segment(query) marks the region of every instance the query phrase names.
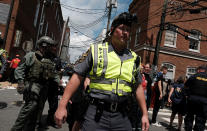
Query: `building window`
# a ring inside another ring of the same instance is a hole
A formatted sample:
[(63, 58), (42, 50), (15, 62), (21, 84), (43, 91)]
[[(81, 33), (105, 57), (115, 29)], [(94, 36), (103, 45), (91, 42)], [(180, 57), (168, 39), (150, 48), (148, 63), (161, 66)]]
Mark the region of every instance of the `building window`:
[(16, 30), (16, 34), (15, 39), (14, 47), (19, 47), (21, 42), (22, 35), (22, 31), (18, 30)]
[(175, 70), (176, 67), (172, 64), (168, 63), (163, 63), (162, 66), (166, 66), (168, 69), (168, 71), (165, 77), (167, 79), (169, 79), (174, 80)]
[(175, 47), (176, 47), (177, 36), (177, 32), (175, 31), (177, 31), (177, 27), (173, 26), (175, 25), (170, 25), (168, 28), (168, 30), (166, 30), (165, 37), (164, 46)]
[(129, 39), (127, 42), (127, 49), (131, 48), (130, 47), (131, 40), (131, 36), (130, 34)]
[(47, 36), (48, 28), (48, 22), (46, 22), (45, 35), (46, 36)]
[(57, 6), (55, 18), (56, 20), (58, 16), (58, 8)]
[(42, 35), (44, 26), (45, 18), (45, 14), (44, 14), (40, 23), (40, 35)]
[(200, 51), (200, 44), (201, 32), (197, 30), (193, 30), (195, 29), (191, 30), (192, 33), (188, 36), (190, 42), (189, 45), (189, 51), (201, 52)]
[(196, 73), (196, 68), (194, 67), (188, 67), (186, 73), (186, 75), (188, 78)]
[(50, 1), (51, 7), (55, 1), (54, 0), (50, 0)]
[(54, 35), (51, 31), (51, 37), (54, 41)]
[(138, 45), (140, 42), (140, 37), (141, 27), (138, 27), (136, 31), (135, 40), (135, 46), (139, 46)]
[(36, 2), (38, 2), (36, 7), (36, 11), (34, 21), (34, 23), (33, 23), (36, 28), (38, 16), (39, 12), (40, 4), (39, 0)]

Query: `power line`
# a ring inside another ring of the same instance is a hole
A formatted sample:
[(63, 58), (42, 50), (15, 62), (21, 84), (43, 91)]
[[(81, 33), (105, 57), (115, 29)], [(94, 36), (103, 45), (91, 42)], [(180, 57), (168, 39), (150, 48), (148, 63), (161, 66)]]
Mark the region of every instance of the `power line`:
[(207, 16), (203, 17), (192, 19), (184, 20), (176, 21), (172, 21), (166, 23), (174, 23), (187, 22), (200, 20), (205, 19), (207, 18)]
[(70, 24), (80, 29), (88, 28), (94, 26), (104, 20), (104, 19), (107, 15), (107, 13), (104, 14), (104, 15), (92, 22), (84, 25), (80, 25), (76, 24), (72, 21), (70, 21)]
[[(174, 26), (179, 29), (180, 29), (185, 32), (192, 34), (196, 34), (196, 33), (190, 30), (186, 29), (183, 28), (173, 24), (172, 26)], [(200, 35), (207, 38), (207, 36), (202, 34), (203, 33), (198, 34)], [(169, 28), (170, 28), (171, 24), (169, 23), (166, 24), (170, 27)], [(178, 30), (173, 30), (172, 28), (171, 31), (177, 32), (176, 31)], [(183, 36), (187, 37), (184, 35), (183, 35)], [(168, 29), (169, 31), (170, 29)]]
[(70, 8), (66, 6), (62, 5), (63, 8), (76, 12), (86, 14), (102, 14), (103, 12), (104, 11), (99, 12), (95, 11), (97, 12), (84, 11), (81, 11)]
[(73, 26), (69, 26), (71, 27), (82, 34), (83, 35), (88, 37), (94, 40), (94, 38), (92, 38), (84, 33), (83, 33), (74, 27)]

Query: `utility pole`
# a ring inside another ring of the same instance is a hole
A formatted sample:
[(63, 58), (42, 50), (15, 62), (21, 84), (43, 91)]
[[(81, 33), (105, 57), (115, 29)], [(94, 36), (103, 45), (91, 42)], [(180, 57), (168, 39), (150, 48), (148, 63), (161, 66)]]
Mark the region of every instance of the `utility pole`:
[(4, 35), (3, 41), (3, 45), (2, 47), (4, 50), (6, 43), (7, 37), (10, 23), (12, 13), (14, 4), (14, 0), (12, 0), (10, 6), (10, 8), (7, 20), (6, 29)]
[(69, 21), (69, 17), (68, 16), (66, 23), (65, 21), (64, 25), (61, 38), (60, 46), (58, 54), (59, 57), (61, 57), (62, 47), (63, 49), (63, 44), (65, 36), (66, 29)]
[(109, 0), (109, 8), (108, 6), (109, 10), (108, 17), (107, 28), (107, 32), (105, 33), (108, 33), (109, 29), (109, 27), (111, 16), (112, 7), (111, 0)]
[(109, 8), (108, 19), (107, 25), (106, 38), (108, 37), (109, 28), (111, 16), (112, 7), (116, 8), (117, 6), (117, 0), (108, 0), (107, 3), (107, 8)]
[(154, 54), (153, 65), (153, 73), (156, 73), (157, 71), (158, 62), (160, 47), (161, 42), (162, 38), (163, 31), (165, 26), (165, 22), (166, 12), (167, 8), (168, 0), (165, 0), (164, 3), (162, 12), (161, 21), (159, 32), (158, 32), (156, 40), (156, 45)]
[[(42, 21), (43, 16), (44, 12), (45, 5), (47, 2), (47, 0), (44, 0), (43, 3), (40, 17), (40, 21), (38, 27), (37, 35), (36, 38), (36, 42), (38, 41), (39, 37), (40, 30), (40, 26), (43, 24)], [(35, 45), (35, 50), (37, 46), (37, 43)]]

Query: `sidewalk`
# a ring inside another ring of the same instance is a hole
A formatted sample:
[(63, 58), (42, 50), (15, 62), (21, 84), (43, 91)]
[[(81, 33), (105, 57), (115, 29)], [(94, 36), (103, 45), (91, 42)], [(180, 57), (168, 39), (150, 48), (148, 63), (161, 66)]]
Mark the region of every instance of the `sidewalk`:
[(9, 89), (16, 89), (17, 85), (17, 83), (13, 83), (13, 84), (7, 81), (3, 82), (0, 82), (0, 89), (6, 89), (4, 88)]

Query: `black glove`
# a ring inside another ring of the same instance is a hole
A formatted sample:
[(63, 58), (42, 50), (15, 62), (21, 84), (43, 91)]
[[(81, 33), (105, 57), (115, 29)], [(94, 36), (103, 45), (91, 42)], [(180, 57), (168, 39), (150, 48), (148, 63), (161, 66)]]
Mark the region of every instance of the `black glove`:
[(25, 86), (24, 87), (24, 82), (22, 81), (18, 81), (17, 90), (17, 91), (19, 94), (23, 94)]

